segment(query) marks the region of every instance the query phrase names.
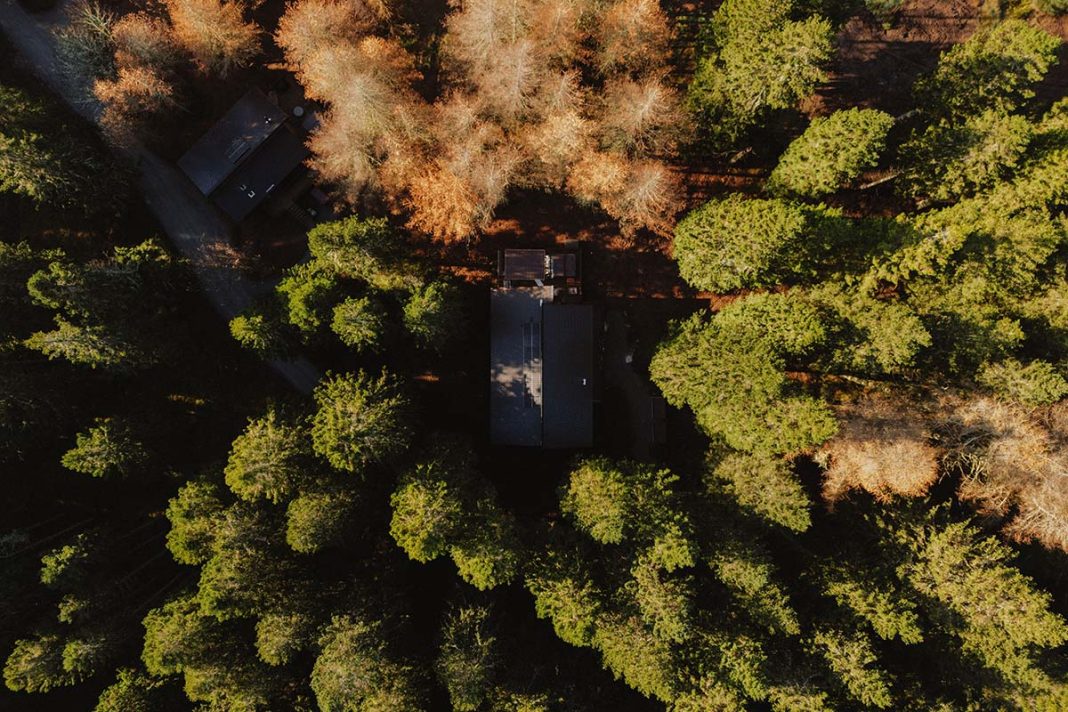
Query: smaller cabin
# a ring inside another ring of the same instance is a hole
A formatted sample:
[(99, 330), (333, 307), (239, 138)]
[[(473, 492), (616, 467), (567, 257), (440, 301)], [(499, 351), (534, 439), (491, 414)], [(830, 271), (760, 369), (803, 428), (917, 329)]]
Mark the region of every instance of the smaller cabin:
[(263, 201), (305, 161), (309, 154), (301, 135), (288, 124), (286, 114), (257, 89), (251, 89), (201, 137), (178, 161), (178, 165), (202, 193), (213, 201), (218, 208), (236, 223), (240, 222), (256, 209)]

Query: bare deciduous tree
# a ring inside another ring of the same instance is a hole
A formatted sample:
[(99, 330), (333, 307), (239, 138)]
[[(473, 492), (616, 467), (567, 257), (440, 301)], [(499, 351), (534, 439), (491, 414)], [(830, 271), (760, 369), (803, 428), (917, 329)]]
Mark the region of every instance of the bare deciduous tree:
[(597, 62), (602, 71), (621, 70), (639, 71), (664, 67), (668, 53), (668, 45), (671, 34), (669, 23), (657, 0), (621, 0), (607, 7), (594, 28), (599, 42)]
[(433, 124), (441, 152), (430, 167), (413, 181), (409, 197), (409, 206), (412, 210), (412, 225), (446, 241), (468, 238), (491, 219), (493, 212), (504, 198), (520, 160), (519, 152), (507, 141), (504, 131), (497, 125), (480, 117), (474, 99), (457, 93), (436, 108)]
[(279, 22), (275, 35), (276, 42), (285, 52), (288, 64), (295, 70), (314, 62), (315, 55), (321, 51), (328, 51), (336, 45), (355, 43), (357, 39), (372, 29), (376, 18), (372, 10), (357, 0), (302, 0), (288, 5), (285, 13)]
[(496, 53), (503, 47), (528, 37), (533, 3), (529, 0), (468, 0), (462, 3), (456, 3), (457, 9), (446, 20), (447, 37), (446, 58), (449, 70), (459, 75), (476, 75), (484, 71), (493, 63)]
[[(674, 151), (685, 123), (675, 92), (643, 68), (663, 55), (668, 26), (655, 0), (618, 0), (601, 6), (589, 0), (470, 0), (456, 4), (446, 23), (444, 47), (446, 92), (430, 105), (412, 89), (418, 77), (412, 58), (397, 41), (371, 35), (375, 20), (365, 5), (350, 6), (335, 0), (301, 0), (288, 8), (275, 37), (310, 96), (329, 105), (311, 144), (319, 171), (355, 195), (371, 184), (411, 212), (411, 225), (446, 240), (466, 239), (488, 222), (512, 185), (538, 189), (567, 187), (579, 199), (600, 204), (628, 233), (643, 227), (666, 234), (677, 209), (678, 182), (667, 166), (649, 157)], [(611, 60), (602, 66), (609, 90), (601, 101), (593, 100), (601, 81), (582, 82), (597, 43), (608, 43)]]
[(606, 147), (631, 153), (656, 155), (674, 151), (679, 141), (686, 133), (688, 121), (687, 115), (681, 110), (677, 93), (658, 78), (648, 77), (637, 81), (627, 78), (613, 79), (606, 83), (602, 103), (600, 119), (602, 142)]
[(127, 142), (145, 123), (165, 110), (176, 106), (173, 85), (150, 68), (141, 66), (119, 66), (115, 79), (95, 81), (93, 93), (104, 105), (101, 123), (110, 139), (119, 143)]
[(550, 67), (568, 67), (584, 58), (583, 42), (585, 35), (583, 24), (588, 21), (593, 5), (587, 0), (539, 0), (532, 9), (531, 37), (542, 49), (545, 60)]
[(953, 403), (946, 425), (950, 462), (959, 468), (962, 477), (958, 492), (960, 499), (973, 502), (985, 513), (1008, 518), (1003, 528), (1006, 534), (1020, 541), (1039, 541), (1045, 546), (1068, 551), (1068, 455), (1058, 429), (1057, 411), (1051, 413), (1051, 421), (1043, 424), (1036, 414), (1005, 403), (986, 398), (963, 403)]
[(568, 189), (580, 200), (600, 204), (608, 214), (619, 221), (622, 230), (626, 235), (642, 228), (663, 234), (669, 230), (680, 204), (678, 182), (668, 167), (659, 162), (647, 160), (633, 161), (620, 154), (612, 152), (591, 152), (576, 164), (567, 182)]
[(235, 1), (225, 2), (221, 0), (164, 0), (177, 42), (191, 54), (203, 71), (225, 76), (235, 68), (246, 65), (259, 51), (259, 31), (255, 25), (245, 21), (242, 5)]
[(851, 490), (859, 489), (868, 492), (881, 501), (888, 501), (894, 496), (916, 497), (924, 494), (937, 479), (939, 472), (939, 451), (931, 443), (931, 435), (922, 413), (907, 404), (877, 396), (871, 396), (850, 407), (841, 414), (838, 434), (823, 446), (819, 456), (827, 465), (824, 476), (823, 497), (830, 502), (841, 499)]
[(528, 39), (521, 39), (501, 46), (494, 52), (491, 59), (480, 66), (471, 78), (477, 90), (477, 96), (485, 112), (499, 120), (510, 123), (518, 121), (531, 109), (538, 86), (544, 73), (544, 60), (534, 42)]
[(590, 122), (582, 117), (579, 112), (572, 110), (551, 113), (538, 123), (530, 125), (520, 137), (531, 164), (523, 181), (533, 186), (546, 185), (557, 189), (562, 188), (577, 157), (589, 152), (592, 138)]
[(171, 68), (180, 61), (181, 55), (172, 35), (172, 29), (164, 20), (140, 12), (126, 15), (115, 23), (112, 29), (112, 37), (115, 48), (115, 61), (117, 66), (122, 67), (142, 66), (161, 71)]

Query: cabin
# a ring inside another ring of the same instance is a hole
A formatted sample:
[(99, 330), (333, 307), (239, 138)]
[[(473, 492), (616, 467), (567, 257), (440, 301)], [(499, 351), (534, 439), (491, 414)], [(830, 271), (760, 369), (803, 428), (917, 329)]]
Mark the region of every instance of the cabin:
[(197, 141), (178, 161), (178, 165), (200, 191), (234, 222), (239, 223), (251, 213), (310, 156), (301, 134), (287, 123), (287, 114), (257, 89), (251, 89)]
[(498, 257), (498, 285), (491, 290), (490, 435), (493, 444), (546, 448), (584, 448), (593, 445), (597, 378), (595, 368), (597, 327), (594, 305), (581, 302), (580, 254), (576, 251), (549, 253), (543, 250), (503, 250)]

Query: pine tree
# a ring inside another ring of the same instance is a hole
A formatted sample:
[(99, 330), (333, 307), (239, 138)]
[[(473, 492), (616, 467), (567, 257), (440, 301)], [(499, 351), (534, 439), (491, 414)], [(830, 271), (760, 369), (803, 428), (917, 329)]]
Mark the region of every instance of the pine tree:
[(337, 297), (338, 284), (333, 274), (323, 268), (319, 263), (313, 261), (300, 264), (288, 271), (286, 275), (279, 283), (276, 290), (285, 308), (285, 317), (288, 323), (297, 328), (306, 338), (315, 335), (322, 327), (330, 322), (330, 310)]
[(771, 286), (791, 276), (804, 242), (809, 236), (810, 227), (800, 207), (778, 200), (747, 200), (736, 193), (726, 198), (711, 201), (688, 214), (676, 227), (674, 249), (680, 272), (684, 279), (695, 288), (715, 292), (727, 292), (743, 288)]
[(943, 115), (959, 119), (975, 116), (986, 110), (993, 110), (1003, 114), (1013, 111), (1034, 96), (1034, 87), (1055, 63), (1060, 40), (1020, 20), (1007, 20), (976, 33), (966, 41), (951, 48), (942, 55), (934, 72), (917, 83), (916, 90), (924, 105)]
[(770, 110), (790, 109), (807, 96), (825, 79), (824, 67), (832, 57), (832, 27), (826, 19), (814, 16), (799, 20), (791, 19), (792, 3), (767, 0), (726, 0), (717, 10), (710, 23), (712, 45), (700, 60), (689, 88), (688, 103), (716, 144), (729, 145), (735, 142)]
[(403, 318), (405, 327), (420, 347), (440, 352), (444, 351), (464, 333), (465, 320), (460, 301), (460, 292), (453, 286), (444, 282), (432, 282), (413, 291), (403, 306)]
[(1037, 406), (1050, 405), (1068, 396), (1068, 379), (1050, 363), (1038, 359), (1025, 365), (1013, 358), (1001, 362), (984, 365), (978, 376), (979, 381), (994, 390), (997, 394), (1027, 406)]
[(435, 672), (448, 692), (453, 709), (459, 712), (473, 712), (479, 709), (490, 695), (496, 668), (500, 664), (498, 646), (491, 619), (492, 611), (490, 607), (482, 605), (457, 605), (448, 610), (442, 626), (440, 647), (434, 666)]
[(813, 637), (813, 647), (822, 655), (833, 672), (852, 697), (866, 707), (886, 709), (894, 704), (889, 678), (886, 672), (873, 665), (879, 660), (869, 641), (863, 633), (853, 633), (827, 628), (817, 630)]
[(343, 543), (350, 534), (359, 501), (354, 493), (339, 489), (327, 489), (322, 491), (306, 491), (291, 500), (287, 506), (285, 538), (287, 544), (296, 552), (309, 554)]
[(233, 443), (229, 459), (224, 472), (227, 486), (240, 498), (251, 501), (263, 498), (276, 503), (293, 495), (307, 477), (310, 451), (307, 432), (301, 425), (284, 419), (272, 408), (262, 418), (250, 419), (245, 430)]
[(709, 473), (709, 486), (714, 490), (721, 488), (735, 498), (742, 507), (777, 524), (798, 532), (805, 531), (812, 524), (809, 510), (811, 503), (787, 462), (781, 458), (759, 453), (748, 454), (730, 453), (715, 462)]
[(144, 447), (135, 437), (131, 427), (121, 420), (109, 418), (96, 420), (88, 430), (77, 435), (75, 447), (64, 454), (61, 459), (61, 464), (67, 469), (99, 478), (112, 477), (125, 477), (135, 472), (147, 462), (148, 454)]
[(908, 194), (934, 202), (952, 202), (991, 188), (1011, 177), (1021, 164), (1033, 135), (1034, 127), (1024, 116), (1004, 115), (989, 109), (958, 124), (942, 121), (929, 127), (921, 134), (902, 146), (900, 152), (908, 167), (904, 188)]
[(811, 198), (818, 198), (835, 192), (846, 182), (857, 177), (865, 170), (875, 167), (885, 147), (887, 134), (893, 124), (893, 117), (878, 110), (852, 108), (835, 112), (826, 118), (815, 118), (801, 136), (794, 140), (780, 158), (766, 184), (767, 190), (775, 194), (790, 194)]
[(396, 379), (383, 372), (377, 379), (362, 373), (356, 374), (328, 375), (315, 390), (314, 396), (318, 408), (311, 421), (312, 440), (315, 451), (329, 461), (335, 468), (350, 472), (359, 472), (367, 464), (387, 461), (406, 447), (410, 434), (408, 422), (408, 401)]
[(381, 343), (386, 327), (386, 314), (380, 304), (369, 297), (349, 298), (342, 301), (334, 307), (331, 329), (345, 345), (356, 350), (372, 350)]
[(94, 213), (120, 208), (124, 197), (124, 174), (104, 154), (97, 138), (88, 131), (63, 118), (58, 107), (14, 87), (0, 85), (0, 192), (11, 192), (30, 198), (36, 205)]
[(341, 220), (319, 224), (308, 233), (309, 249), (320, 265), (342, 277), (359, 280), (376, 289), (386, 291), (410, 288), (419, 284), (420, 280), (417, 268), (410, 260), (406, 259), (401, 236), (391, 228), (386, 220), (381, 218), (361, 219), (355, 216)]
[(425, 708), (421, 680), (416, 668), (390, 654), (387, 643), (383, 638), (378, 625), (348, 616), (336, 616), (319, 639), (320, 650), (311, 674), (311, 686), (320, 709), (326, 712), (340, 712), (347, 709), (386, 709), (398, 712), (417, 712)]
[(200, 564), (208, 559), (216, 536), (218, 523), (225, 509), (225, 505), (221, 498), (220, 488), (208, 482), (193, 480), (180, 487), (176, 496), (170, 500), (166, 512), (171, 528), (167, 535), (167, 548), (177, 562), (187, 564)]

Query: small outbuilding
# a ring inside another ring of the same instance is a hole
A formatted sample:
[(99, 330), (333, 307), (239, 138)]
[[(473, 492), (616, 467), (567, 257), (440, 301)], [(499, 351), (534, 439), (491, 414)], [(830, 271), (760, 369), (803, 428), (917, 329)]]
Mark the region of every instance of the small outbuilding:
[(302, 138), (287, 122), (287, 115), (258, 89), (251, 89), (179, 159), (178, 165), (202, 193), (210, 198), (226, 214), (236, 222), (240, 222), (265, 200), (309, 155)]

